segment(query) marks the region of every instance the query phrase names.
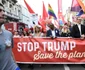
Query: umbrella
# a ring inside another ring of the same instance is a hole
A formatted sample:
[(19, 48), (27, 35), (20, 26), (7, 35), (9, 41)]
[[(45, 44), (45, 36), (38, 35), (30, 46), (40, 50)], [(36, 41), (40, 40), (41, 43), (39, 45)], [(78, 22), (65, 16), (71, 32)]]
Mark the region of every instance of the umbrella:
[(85, 14), (83, 14), (79, 17), (84, 18), (85, 18)]

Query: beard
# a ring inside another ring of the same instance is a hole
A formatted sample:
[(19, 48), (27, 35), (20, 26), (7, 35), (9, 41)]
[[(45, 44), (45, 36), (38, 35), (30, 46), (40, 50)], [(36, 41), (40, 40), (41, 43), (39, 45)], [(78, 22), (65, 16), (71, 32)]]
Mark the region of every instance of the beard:
[(3, 15), (4, 16), (0, 17), (0, 26), (6, 23), (7, 19), (7, 17)]
[(3, 21), (0, 21), (0, 26), (6, 23), (6, 20), (4, 18)]

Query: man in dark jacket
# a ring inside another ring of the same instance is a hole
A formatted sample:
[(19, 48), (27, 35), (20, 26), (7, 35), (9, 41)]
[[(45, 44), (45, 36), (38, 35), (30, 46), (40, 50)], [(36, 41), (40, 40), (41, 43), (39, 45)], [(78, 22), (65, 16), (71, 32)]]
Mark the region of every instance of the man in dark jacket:
[(59, 30), (57, 28), (56, 29), (52, 23), (49, 25), (50, 30), (49, 28), (48, 32), (47, 30), (46, 37), (53, 37), (53, 38), (61, 36), (59, 34)]
[(71, 32), (71, 36), (74, 38), (84, 38), (85, 36), (85, 27), (82, 23), (81, 25), (81, 20), (83, 20), (79, 17), (76, 17), (76, 25), (73, 26)]

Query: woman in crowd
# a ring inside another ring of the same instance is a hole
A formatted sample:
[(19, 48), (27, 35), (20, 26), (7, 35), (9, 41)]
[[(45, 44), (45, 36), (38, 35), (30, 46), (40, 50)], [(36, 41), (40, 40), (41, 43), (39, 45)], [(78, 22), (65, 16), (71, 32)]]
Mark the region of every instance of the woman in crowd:
[(33, 37), (44, 37), (44, 34), (42, 32), (42, 27), (40, 25), (36, 25), (34, 28), (34, 32)]
[(19, 37), (20, 36), (18, 32), (19, 31), (14, 31), (14, 37)]
[(66, 25), (68, 24), (65, 24), (62, 29), (61, 32), (61, 37), (70, 37), (70, 30), (68, 26)]

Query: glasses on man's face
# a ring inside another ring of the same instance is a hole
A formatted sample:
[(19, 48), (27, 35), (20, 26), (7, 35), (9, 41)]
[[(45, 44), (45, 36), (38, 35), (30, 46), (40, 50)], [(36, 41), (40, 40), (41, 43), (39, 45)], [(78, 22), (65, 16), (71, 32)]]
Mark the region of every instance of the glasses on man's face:
[(0, 9), (0, 12), (3, 12), (1, 11), (6, 12), (2, 9)]

